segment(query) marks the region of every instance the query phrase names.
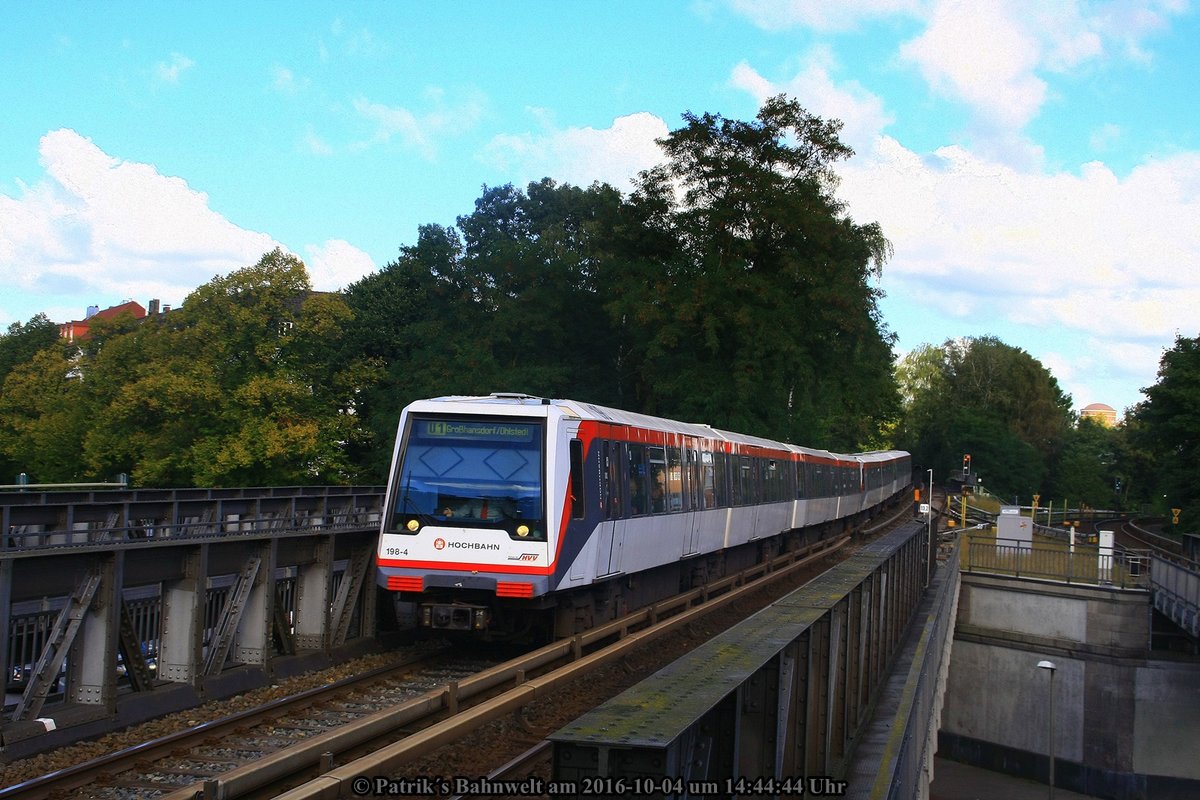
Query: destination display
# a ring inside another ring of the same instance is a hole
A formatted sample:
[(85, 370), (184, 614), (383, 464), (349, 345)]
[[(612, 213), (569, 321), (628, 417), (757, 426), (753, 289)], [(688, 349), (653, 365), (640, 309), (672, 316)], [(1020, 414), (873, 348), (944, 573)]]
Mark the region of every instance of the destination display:
[(514, 424), (510, 422), (501, 422), (482, 420), (423, 420), (418, 423), (418, 435), (433, 438), (449, 438), (465, 440), (485, 441), (532, 442), (539, 427), (531, 424)]

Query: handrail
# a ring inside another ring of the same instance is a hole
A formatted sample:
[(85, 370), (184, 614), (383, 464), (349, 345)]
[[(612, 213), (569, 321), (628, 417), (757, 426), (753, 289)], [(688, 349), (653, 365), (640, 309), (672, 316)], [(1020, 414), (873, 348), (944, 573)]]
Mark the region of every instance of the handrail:
[(111, 545), (142, 543), (164, 540), (182, 540), (278, 532), (325, 532), (378, 527), (380, 518), (379, 509), (330, 509), (321, 515), (265, 516), (223, 520), (188, 522), (175, 521), (89, 529), (61, 529), (26, 531), (15, 529), (0, 533), (0, 551), (14, 552), (81, 547), (98, 544)]
[(1005, 575), (1076, 584), (1101, 585), (1125, 588), (1149, 588), (1151, 551), (1102, 548), (1097, 545), (1075, 544), (1073, 550), (1054, 543), (1032, 542), (968, 534), (965, 572)]

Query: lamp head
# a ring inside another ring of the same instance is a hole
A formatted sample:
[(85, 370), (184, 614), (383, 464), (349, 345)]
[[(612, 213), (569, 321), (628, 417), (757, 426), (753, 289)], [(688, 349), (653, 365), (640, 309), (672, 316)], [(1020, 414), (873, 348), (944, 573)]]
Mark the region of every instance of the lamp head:
[(1056, 670), (1056, 665), (1052, 662), (1048, 660), (1043, 660), (1039, 662), (1036, 667), (1049, 670), (1053, 673), (1054, 670)]

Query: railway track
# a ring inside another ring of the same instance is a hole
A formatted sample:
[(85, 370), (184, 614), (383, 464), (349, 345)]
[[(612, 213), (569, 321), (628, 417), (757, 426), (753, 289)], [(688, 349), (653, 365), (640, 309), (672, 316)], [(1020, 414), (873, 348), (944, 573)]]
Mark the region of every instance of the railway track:
[(239, 765), (292, 747), (300, 741), (354, 721), (478, 671), (489, 664), (477, 657), (457, 655), (445, 646), (420, 649), (396, 662), (325, 686), (272, 701), (261, 706), (132, 747), (26, 782), (0, 790), (0, 798), (126, 798), (159, 796), (176, 787), (210, 779)]
[[(700, 590), (694, 590), (593, 630), (501, 664), (486, 664), (443, 653), (430, 655), (426, 661), (384, 669), (133, 748), (0, 791), (0, 800), (70, 797), (110, 800), (135, 797), (180, 800), (208, 796), (227, 798), (284, 796), (313, 797), (314, 785), (338, 785), (363, 774), (381, 775), (464, 736), (467, 732), (506, 715), (642, 645), (762, 587), (767, 581), (781, 578), (836, 554), (846, 555), (849, 536), (817, 543), (807, 550), (790, 553)], [(908, 520), (911, 513), (904, 503), (898, 513), (871, 532)]]
[(1179, 557), (1183, 556), (1182, 543), (1172, 538), (1163, 536), (1138, 525), (1136, 520), (1112, 520), (1116, 526), (1117, 536), (1125, 541), (1119, 542), (1125, 546), (1137, 549), (1149, 549), (1160, 554), (1170, 557)]

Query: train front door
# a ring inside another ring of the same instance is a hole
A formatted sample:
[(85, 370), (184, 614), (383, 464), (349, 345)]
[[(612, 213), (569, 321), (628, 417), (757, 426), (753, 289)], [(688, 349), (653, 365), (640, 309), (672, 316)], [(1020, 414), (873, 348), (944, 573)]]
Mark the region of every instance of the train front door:
[(605, 440), (601, 445), (601, 493), (604, 509), (604, 518), (597, 528), (596, 578), (620, 572), (625, 530), (622, 472), (622, 462), (619, 443)]

